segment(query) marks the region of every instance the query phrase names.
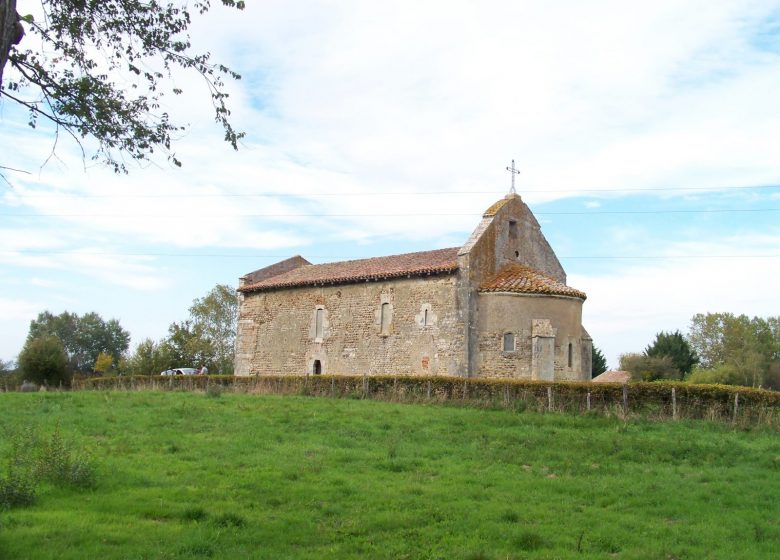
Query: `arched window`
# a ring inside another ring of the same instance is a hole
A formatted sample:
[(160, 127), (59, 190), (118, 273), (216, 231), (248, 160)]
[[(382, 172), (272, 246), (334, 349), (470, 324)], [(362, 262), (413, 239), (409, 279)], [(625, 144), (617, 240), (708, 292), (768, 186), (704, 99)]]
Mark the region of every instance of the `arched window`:
[(505, 333), (503, 336), (503, 352), (515, 352), (515, 335), (512, 333)]
[(380, 316), (381, 334), (385, 335), (389, 334), (390, 330), (391, 316), (389, 303), (382, 303), (381, 305)]
[(424, 309), (423, 322), (423, 326), (428, 326), (429, 322), (429, 311), (426, 307), (426, 309)]
[(568, 367), (571, 368), (573, 367), (573, 344), (570, 342), (568, 345)]
[(324, 309), (318, 308), (316, 309), (315, 324), (315, 338), (319, 339), (323, 339), (324, 325)]

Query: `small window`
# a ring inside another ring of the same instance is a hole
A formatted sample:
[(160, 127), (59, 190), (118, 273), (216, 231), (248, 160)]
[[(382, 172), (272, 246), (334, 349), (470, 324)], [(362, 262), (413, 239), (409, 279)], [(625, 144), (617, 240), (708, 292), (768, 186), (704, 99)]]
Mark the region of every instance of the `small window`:
[(568, 345), (568, 367), (571, 368), (573, 367), (573, 344), (570, 342)]
[(509, 237), (512, 238), (516, 238), (517, 236), (517, 222), (513, 220), (508, 221), (509, 231)]
[(429, 322), (429, 311), (428, 309), (424, 309), (423, 322), (423, 326), (428, 326)]
[(312, 373), (315, 375), (320, 375), (322, 372), (322, 368), (321, 361), (319, 360), (314, 360), (312, 369)]
[(515, 351), (515, 335), (512, 333), (505, 333), (503, 336), (503, 352), (511, 352)]
[(315, 326), (315, 338), (319, 339), (323, 339), (323, 333), (324, 329), (323, 325), (324, 321), (324, 309), (320, 308), (316, 309)]
[(380, 316), (381, 334), (389, 334), (391, 317), (390, 316), (390, 303), (382, 303), (381, 306)]

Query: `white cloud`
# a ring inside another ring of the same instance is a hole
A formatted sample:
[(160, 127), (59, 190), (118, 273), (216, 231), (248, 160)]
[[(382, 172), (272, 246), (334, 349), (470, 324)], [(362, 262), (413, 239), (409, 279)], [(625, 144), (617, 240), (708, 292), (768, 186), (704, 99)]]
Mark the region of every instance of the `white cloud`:
[(14, 359), (23, 344), (27, 334), (27, 329), (30, 321), (35, 318), (40, 310), (39, 305), (35, 302), (13, 298), (0, 297), (0, 359), (7, 360)]
[[(22, 278), (34, 274), (41, 287), (67, 272), (94, 279), (96, 284), (148, 291), (151, 308), (178, 273), (167, 259), (131, 255), (228, 251), (306, 253), (327, 242), (347, 254), (358, 244), (419, 243), (421, 249), (462, 242), (478, 221), (479, 214), (510, 187), (505, 167), (514, 157), (522, 171), (517, 189), (530, 204), (566, 197), (586, 188), (711, 187), (778, 183), (780, 60), (757, 39), (777, 21), (777, 2), (768, 0), (661, 0), (642, 4), (613, 0), (586, 2), (487, 1), (303, 2), (295, 6), (276, 0), (249, 4), (243, 13), (216, 7), (206, 18), (196, 19), (192, 43), (244, 74), (244, 81), (229, 85), (235, 126), (249, 133), (239, 153), (232, 152), (212, 123), (209, 99), (198, 77), (174, 76), (186, 93), (163, 103), (175, 121), (193, 124), (174, 147), (185, 167), (176, 170), (164, 160), (121, 177), (88, 161), (88, 173), (68, 138), (60, 138), (58, 155), (40, 170), (51, 150), (51, 135), (25, 128), (25, 114), (2, 102), (0, 142), (11, 147), (1, 164), (31, 171), (32, 175), (8, 174), (15, 188), (1, 191), (0, 261), (6, 269), (25, 268)], [(611, 354), (636, 348), (660, 329), (685, 328), (689, 315), (714, 302), (766, 315), (773, 302), (774, 261), (734, 260), (653, 261), (624, 267), (612, 276), (571, 276), (571, 284), (588, 292), (587, 317), (596, 342)], [(598, 247), (566, 247), (567, 254), (586, 254), (595, 248), (616, 256), (665, 247), (680, 254), (757, 250), (774, 246), (754, 234), (722, 244), (684, 242), (680, 239), (720, 239), (722, 223), (694, 231), (652, 231), (638, 225), (604, 228)], [(717, 267), (745, 270), (739, 285), (720, 281), (727, 276)], [(215, 279), (225, 263), (208, 265)], [(600, 202), (589, 199), (586, 208), (597, 208)], [(288, 196), (246, 196), (280, 192)]]

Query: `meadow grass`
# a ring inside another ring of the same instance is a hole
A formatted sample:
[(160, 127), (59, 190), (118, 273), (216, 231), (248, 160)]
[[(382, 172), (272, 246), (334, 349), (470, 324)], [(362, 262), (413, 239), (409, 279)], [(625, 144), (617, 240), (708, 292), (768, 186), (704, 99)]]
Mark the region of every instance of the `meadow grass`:
[(143, 391), (0, 394), (0, 477), (4, 472), (14, 436), (27, 429), (47, 439), (59, 423), (62, 440), (89, 455), (95, 465), (95, 483), (88, 489), (41, 483), (35, 505), (0, 512), (0, 559), (165, 558), (436, 558), (488, 559), (523, 558), (620, 558), (624, 559), (775, 558), (780, 547), (780, 437), (769, 429), (740, 430), (704, 421), (675, 422), (622, 421), (600, 416), (576, 416), (341, 399)]

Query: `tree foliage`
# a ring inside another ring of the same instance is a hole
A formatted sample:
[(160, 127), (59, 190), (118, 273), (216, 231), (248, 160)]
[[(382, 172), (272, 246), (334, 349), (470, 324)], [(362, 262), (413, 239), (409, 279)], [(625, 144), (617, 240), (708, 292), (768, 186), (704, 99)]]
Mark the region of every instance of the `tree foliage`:
[(114, 364), (113, 356), (104, 352), (100, 352), (97, 357), (93, 368), (96, 373), (105, 374), (109, 372), (112, 368)]
[(656, 335), (654, 342), (645, 349), (645, 355), (651, 357), (659, 357), (668, 356), (671, 360), (674, 366), (684, 375), (690, 373), (693, 367), (698, 361), (698, 357), (680, 332), (668, 333), (662, 331)]
[(69, 386), (71, 377), (68, 365), (68, 360), (65, 349), (59, 338), (51, 334), (45, 334), (35, 338), (29, 338), (19, 356), (18, 363), (20, 373), (24, 379), (42, 384), (57, 385), (61, 382)]
[(216, 285), (202, 298), (195, 299), (189, 310), (190, 316), (184, 321), (172, 323), (169, 327), (167, 337), (156, 343), (149, 339), (141, 341), (127, 362), (128, 372), (138, 374), (156, 374), (164, 370), (179, 367), (207, 367), (210, 373), (233, 374), (234, 348), (238, 310), (238, 299), (235, 290), (227, 285)]
[(166, 348), (148, 338), (143, 340), (138, 344), (133, 353), (127, 361), (126, 366), (127, 373), (139, 375), (148, 375), (157, 374), (166, 369), (170, 368), (172, 365), (165, 352)]
[[(235, 131), (230, 122), (224, 78), (240, 79), (240, 75), (223, 64), (213, 62), (209, 53), (193, 52), (188, 32), (192, 13), (204, 14), (211, 9), (210, 0), (196, 0), (189, 6), (187, 2), (147, 2), (123, 0), (41, 0), (42, 15), (18, 17), (14, 0), (0, 0), (0, 95), (28, 109), (30, 126), (35, 127), (40, 117), (49, 121), (78, 141), (91, 136), (98, 142), (92, 159), (101, 160), (119, 172), (126, 172), (125, 158), (142, 161), (149, 159), (155, 150), (162, 150), (175, 165), (181, 165), (171, 149), (172, 141), (185, 127), (171, 122), (161, 103), (166, 94), (180, 95), (184, 93), (169, 79), (179, 70), (193, 72), (202, 77), (211, 97), (216, 122), (222, 126), (225, 140), (235, 149), (243, 133)], [(221, 0), (222, 5), (243, 10), (244, 1)], [(2, 81), (5, 64), (13, 70), (7, 82)], [(23, 39), (17, 34), (21, 21), (27, 32)], [(11, 20), (14, 28), (8, 31)]]
[(124, 330), (116, 319), (105, 321), (96, 312), (87, 313), (82, 316), (66, 311), (56, 316), (45, 310), (35, 320), (31, 321), (27, 341), (47, 335), (53, 335), (60, 340), (66, 352), (69, 366), (72, 371), (91, 372), (100, 353), (104, 353), (111, 356), (113, 363), (117, 363), (129, 347), (130, 334)]
[(620, 356), (620, 369), (629, 372), (633, 381), (679, 380), (682, 376), (681, 372), (674, 364), (670, 356), (648, 356), (644, 354), (636, 353), (628, 353)]
[(235, 289), (228, 285), (217, 285), (204, 297), (195, 300), (189, 310), (192, 323), (192, 327), (196, 334), (209, 342), (212, 348), (214, 373), (227, 374), (233, 374), (235, 340), (238, 315), (238, 299)]
[(773, 385), (774, 374), (780, 362), (780, 317), (761, 318), (729, 313), (696, 314), (692, 319), (688, 337), (689, 344), (700, 357), (702, 369), (721, 371), (721, 378), (731, 380), (722, 382), (741, 384), (755, 387)]
[(607, 371), (608, 367), (606, 359), (604, 355), (600, 349), (593, 345), (592, 348), (592, 377), (595, 377)]
[(216, 354), (213, 343), (205, 334), (202, 328), (187, 320), (179, 323), (174, 322), (169, 327), (168, 337), (161, 343), (162, 351), (169, 361), (169, 367), (199, 367), (206, 366), (212, 372)]

